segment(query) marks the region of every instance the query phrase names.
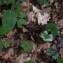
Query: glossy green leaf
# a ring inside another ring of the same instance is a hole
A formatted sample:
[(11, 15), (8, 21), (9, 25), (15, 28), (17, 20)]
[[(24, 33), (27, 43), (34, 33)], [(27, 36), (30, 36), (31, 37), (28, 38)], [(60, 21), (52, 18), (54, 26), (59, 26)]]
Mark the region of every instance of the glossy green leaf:
[(53, 36), (57, 36), (59, 34), (59, 30), (57, 25), (53, 23), (50, 23), (46, 25), (46, 29), (47, 31), (51, 31), (51, 32)]
[(13, 29), (16, 23), (16, 19), (17, 17), (16, 13), (11, 10), (7, 10), (3, 15), (2, 20), (2, 25), (4, 26), (0, 27), (0, 35), (3, 35), (7, 33)]
[(26, 25), (26, 23), (27, 23), (25, 19), (19, 19), (19, 21), (17, 21), (17, 26), (20, 28), (22, 28), (22, 25)]
[(0, 40), (0, 52), (1, 52), (3, 47), (2, 40)]
[(57, 60), (57, 63), (63, 63), (63, 58), (57, 58), (56, 62)]
[(42, 37), (44, 41), (52, 41), (53, 39), (53, 38), (52, 34), (47, 34), (49, 33), (45, 30), (41, 33), (41, 37)]
[(34, 61), (30, 60), (29, 60), (25, 63), (36, 63)]

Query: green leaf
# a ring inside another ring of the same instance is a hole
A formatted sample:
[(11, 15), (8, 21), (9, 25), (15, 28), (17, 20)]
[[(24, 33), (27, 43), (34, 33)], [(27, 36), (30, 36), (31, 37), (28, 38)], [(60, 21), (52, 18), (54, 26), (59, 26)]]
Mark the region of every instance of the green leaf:
[(48, 0), (44, 0), (44, 3), (47, 7), (49, 5), (49, 1)]
[(57, 53), (53, 55), (52, 57), (55, 61), (59, 56), (58, 53)]
[(17, 16), (16, 13), (11, 10), (7, 10), (3, 15), (2, 20), (2, 25), (4, 26), (0, 27), (0, 35), (3, 35), (7, 33), (13, 29), (16, 23)]
[(44, 41), (52, 41), (53, 39), (53, 38), (52, 34), (47, 34), (49, 33), (45, 30), (41, 33), (41, 37), (42, 37)]
[(17, 26), (20, 28), (22, 28), (22, 25), (26, 25), (27, 22), (25, 21), (27, 20), (21, 19), (20, 18), (18, 22), (17, 20)]
[(7, 40), (3, 42), (3, 46), (6, 48), (8, 48), (10, 46), (9, 41), (10, 40)]
[(13, 4), (15, 3), (15, 0), (6, 0), (6, 4), (9, 5), (10, 3)]
[(59, 34), (59, 30), (57, 25), (53, 23), (50, 23), (46, 25), (46, 29), (47, 31), (51, 31), (51, 32), (53, 36), (57, 36)]
[(49, 56), (52, 56), (56, 54), (56, 50), (55, 50), (52, 48), (48, 48), (47, 51)]
[(33, 46), (34, 45), (30, 42), (27, 42), (23, 40), (20, 46), (24, 49), (25, 52), (30, 52), (30, 51)]
[(63, 63), (63, 58), (57, 58), (56, 62), (57, 60), (57, 63)]
[(4, 0), (0, 0), (0, 5), (4, 4)]
[(0, 40), (0, 52), (1, 52), (3, 47), (2, 40)]
[(13, 28), (15, 26), (16, 22), (16, 17), (17, 19), (16, 13), (11, 10), (7, 10), (4, 14), (2, 18), (2, 22), (3, 26), (10, 26), (8, 27)]
[(25, 18), (26, 17), (26, 13), (22, 13), (19, 17), (21, 18)]
[(30, 60), (29, 60), (25, 63), (36, 63), (34, 61)]
[(9, 27), (7, 26), (4, 26), (0, 27), (0, 34), (1, 36), (7, 34), (9, 31)]
[(24, 7), (20, 4), (22, 3), (17, 3), (15, 7), (15, 11), (17, 14), (18, 17), (20, 14), (20, 10)]
[(42, 3), (44, 1), (42, 0), (37, 0), (37, 2)]

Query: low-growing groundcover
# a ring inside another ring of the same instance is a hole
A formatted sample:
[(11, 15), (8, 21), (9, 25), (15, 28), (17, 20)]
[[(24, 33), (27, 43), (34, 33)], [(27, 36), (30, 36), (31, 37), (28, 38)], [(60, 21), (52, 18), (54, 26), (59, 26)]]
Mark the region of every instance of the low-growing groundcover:
[[(15, 62), (15, 61), (18, 56), (18, 59), (20, 55), (24, 53), (28, 54), (27, 58), (28, 57), (30, 57), (26, 59), (28, 60), (21, 60), (26, 58), (21, 57), (20, 60), (23, 61), (25, 62), (23, 63), (39, 63), (43, 62), (44, 58), (41, 54), (41, 58), (42, 57), (40, 60), (37, 56), (38, 56), (38, 54), (40, 55), (40, 53), (42, 50), (43, 49), (45, 50), (43, 52), (48, 55), (47, 56), (46, 58), (45, 56), (45, 59), (48, 57), (52, 60), (49, 61), (53, 60), (52, 61), (51, 63), (52, 63), (54, 59), (57, 63), (63, 63), (63, 57), (61, 56), (62, 54), (62, 50), (60, 53), (60, 49), (63, 47), (60, 47), (59, 49), (56, 47), (58, 42), (57, 40), (59, 36), (59, 34), (61, 35), (60, 29), (61, 29), (63, 28), (59, 27), (57, 23), (55, 21), (56, 21), (55, 18), (53, 22), (52, 18), (53, 19), (54, 14), (56, 14), (57, 13), (58, 15), (57, 10), (58, 8), (55, 7), (59, 7), (53, 4), (55, 4), (55, 2), (58, 2), (58, 4), (60, 4), (59, 1), (60, 2), (63, 3), (61, 1), (57, 0), (58, 1), (42, 0), (37, 0), (35, 1), (31, 0), (33, 1), (29, 0), (31, 1), (25, 0), (7, 0), (3, 1), (5, 0), (0, 0), (0, 5), (1, 9), (0, 11), (1, 15), (0, 18), (1, 22), (0, 27), (0, 59), (1, 57), (0, 62), (3, 63), (7, 63), (11, 62), (11, 63)], [(53, 15), (49, 17), (51, 17), (48, 23), (44, 25), (35, 23), (38, 21), (37, 20), (36, 16), (34, 16), (32, 12), (33, 12), (32, 8), (33, 6), (37, 6), (38, 7), (37, 9), (36, 7), (36, 9), (38, 13), (40, 12), (41, 14), (41, 11), (50, 7), (51, 9), (51, 15)], [(40, 48), (43, 46), (40, 47), (40, 45), (42, 45), (42, 41), (44, 41), (45, 45), (47, 43), (50, 43), (46, 46), (44, 46), (41, 50)], [(39, 44), (38, 44), (36, 39), (37, 35), (41, 40), (41, 44)], [(58, 18), (63, 19), (61, 14), (63, 13), (58, 14), (61, 16), (56, 18), (59, 20), (60, 19)], [(28, 18), (28, 13), (31, 13), (31, 15), (29, 19)], [(28, 21), (30, 19), (32, 20), (36, 19), (36, 21)], [(8, 32), (13, 32), (11, 31), (16, 30), (15, 32), (11, 33)], [(52, 45), (55, 45), (55, 47), (52, 47)], [(11, 52), (9, 52), (9, 49), (11, 49)], [(44, 61), (46, 62), (44, 63), (50, 63), (48, 62)], [(63, 7), (59, 6), (60, 7), (60, 9)], [(37, 25), (35, 27), (34, 23), (35, 24)], [(53, 7), (52, 4), (54, 5)], [(38, 8), (39, 8), (39, 12), (38, 9)], [(5, 5), (5, 9), (4, 7)], [(60, 12), (59, 10), (58, 12)], [(24, 31), (26, 32), (23, 32)], [(44, 48), (45, 47), (45, 49)]]

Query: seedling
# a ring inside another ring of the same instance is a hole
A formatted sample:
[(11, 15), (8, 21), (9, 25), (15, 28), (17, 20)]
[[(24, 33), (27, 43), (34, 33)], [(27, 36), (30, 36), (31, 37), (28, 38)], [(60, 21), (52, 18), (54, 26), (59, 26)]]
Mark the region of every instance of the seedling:
[(2, 42), (4, 47), (7, 48), (10, 46), (9, 41), (10, 40), (5, 40), (7, 41)]
[(22, 28), (22, 25), (26, 25), (27, 22), (26, 21), (24, 18), (26, 17), (26, 13), (22, 13), (19, 17), (20, 18), (17, 22), (17, 26), (20, 28)]
[(34, 61), (30, 60), (29, 60), (25, 63), (36, 63)]
[(59, 56), (57, 52), (57, 51), (52, 48), (48, 48), (47, 51), (49, 56), (50, 56), (54, 59), (56, 60)]
[(33, 46), (34, 45), (30, 42), (26, 42), (25, 40), (22, 40), (22, 42), (20, 46), (24, 49), (25, 52), (30, 52), (30, 51)]
[(3, 47), (6, 48), (8, 48), (10, 45), (8, 40), (4, 41), (0, 40), (0, 53), (2, 51)]
[(22, 8), (22, 4), (21, 6), (22, 0), (18, 2), (17, 2), (14, 0), (6, 0), (6, 3), (4, 1), (5, 0), (0, 0), (0, 5), (3, 5), (5, 3), (6, 5), (9, 5), (11, 2), (12, 5), (10, 10), (6, 10), (3, 15), (2, 20), (2, 26), (0, 28), (0, 36), (4, 35), (11, 31), (14, 27), (17, 21), (17, 26), (20, 28), (22, 28), (22, 25), (26, 25), (26, 20), (24, 19), (26, 15), (27, 14), (23, 13), (21, 15), (20, 11)]

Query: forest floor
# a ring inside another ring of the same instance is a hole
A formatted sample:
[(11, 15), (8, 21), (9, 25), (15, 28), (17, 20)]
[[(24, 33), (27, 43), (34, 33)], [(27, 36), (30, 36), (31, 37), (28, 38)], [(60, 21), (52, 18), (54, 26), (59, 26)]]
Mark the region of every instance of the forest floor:
[[(25, 12), (27, 15), (25, 19), (27, 22), (27, 24), (22, 26), (22, 28), (19, 28), (15, 26), (14, 29), (7, 34), (1, 38), (4, 42), (4, 40), (9, 40), (10, 42), (10, 47), (6, 48), (3, 48), (2, 52), (0, 52), (0, 63), (24, 63), (29, 60), (32, 60), (36, 63), (57, 63), (55, 59), (52, 58), (52, 56), (49, 56), (47, 50), (49, 48), (51, 48), (57, 51), (55, 52), (60, 56), (58, 57), (63, 58), (63, 1), (61, 0), (52, 0), (50, 1), (50, 5), (48, 6), (44, 6), (43, 4), (39, 4), (37, 1), (33, 0), (26, 0), (26, 1), (22, 3), (23, 7), (20, 12)], [(49, 23), (53, 23), (57, 25), (59, 30), (59, 34), (52, 40), (54, 41), (48, 42), (49, 41), (44, 41), (40, 36), (41, 31), (45, 29), (45, 28), (46, 24), (48, 24)], [(33, 47), (31, 48), (30, 52), (24, 52), (24, 51), (20, 45), (22, 41), (22, 40), (26, 40), (25, 41), (33, 43)], [(49, 16), (47, 17), (49, 18), (44, 18), (44, 22), (38, 22), (37, 18), (36, 17), (36, 13), (40, 13), (45, 16), (47, 16), (44, 14), (48, 14)], [(1, 13), (3, 11), (0, 11), (0, 15)], [(47, 19), (49, 20), (48, 22)], [(45, 24), (43, 23), (47, 23)], [(0, 19), (1, 20), (1, 17)], [(46, 19), (46, 22), (45, 21)], [(0, 22), (1, 24), (1, 21)]]

